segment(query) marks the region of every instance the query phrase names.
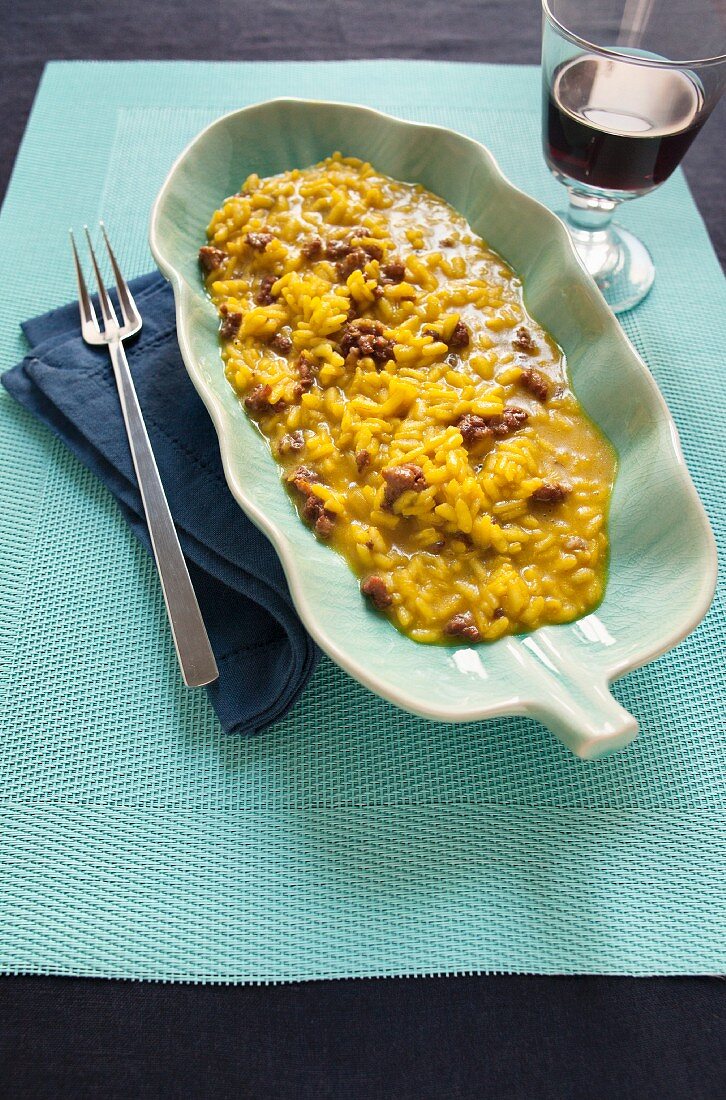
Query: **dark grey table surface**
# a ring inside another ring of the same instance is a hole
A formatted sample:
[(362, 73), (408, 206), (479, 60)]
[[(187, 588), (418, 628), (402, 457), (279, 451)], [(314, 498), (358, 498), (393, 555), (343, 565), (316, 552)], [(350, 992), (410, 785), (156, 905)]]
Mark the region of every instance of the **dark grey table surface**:
[[(0, 1094), (14, 1098), (236, 1097), (351, 1100), (457, 1098), (673, 1100), (716, 1100), (726, 1094), (726, 984), (716, 980), (479, 976), (463, 978), (320, 982), (271, 987), (203, 987), (44, 977), (0, 978)], [(539, 59), (540, 21), (538, 0), (216, 0), (67, 0), (0, 0), (0, 195), (4, 192), (44, 63), (50, 59), (327, 59), (400, 57), (537, 64)], [(723, 156), (726, 115), (723, 103), (687, 156), (686, 175), (722, 263), (726, 257)]]

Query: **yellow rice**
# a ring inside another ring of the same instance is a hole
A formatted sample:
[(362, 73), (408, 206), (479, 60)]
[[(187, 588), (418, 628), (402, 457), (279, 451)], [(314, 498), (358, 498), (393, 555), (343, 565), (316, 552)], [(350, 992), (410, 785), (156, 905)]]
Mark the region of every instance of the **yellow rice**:
[[(493, 640), (505, 634), (575, 619), (591, 610), (602, 597), (607, 549), (606, 514), (614, 473), (614, 456), (569, 389), (562, 351), (525, 312), (519, 279), (450, 206), (421, 187), (392, 180), (361, 161), (336, 154), (319, 165), (262, 180), (254, 175), (212, 215), (207, 244), (224, 255), (206, 278), (207, 289), (222, 315), (240, 325), (221, 345), (227, 378), (242, 398), (269, 386), (268, 407), (257, 411), (258, 422), (286, 475), (302, 464), (318, 478), (305, 491), (323, 502), (330, 543), (361, 578), (378, 577), (392, 600), (386, 611), (394, 624), (419, 642), (440, 642), (450, 637), (452, 620), (473, 627), (458, 640)], [(391, 354), (383, 361), (347, 355), (340, 339), (352, 317), (377, 320)], [(461, 417), (497, 418), (513, 405), (529, 414), (525, 425), (509, 434), (474, 442), (464, 439)], [(347, 273), (324, 253), (310, 257), (301, 249), (315, 237), (367, 250), (365, 264)], [(405, 463), (422, 471), (426, 487), (405, 491), (387, 506), (384, 473)], [(522, 385), (523, 372), (532, 366), (547, 380), (548, 399), (538, 399)], [(531, 495), (554, 482), (567, 487), (565, 499), (551, 504), (534, 502)], [(393, 261), (406, 264), (402, 280), (386, 281), (383, 270)], [(516, 335), (524, 324), (536, 350), (517, 351)], [(300, 361), (310, 364), (314, 383), (300, 387)], [(462, 323), (469, 337), (467, 346), (451, 350)], [(293, 433), (304, 442), (300, 450), (281, 454)], [(272, 235), (263, 248), (249, 244), (259, 232)], [(268, 276), (268, 300), (257, 301), (264, 277)], [(356, 457), (365, 451), (369, 462), (361, 471)], [(298, 505), (307, 499), (292, 491)]]

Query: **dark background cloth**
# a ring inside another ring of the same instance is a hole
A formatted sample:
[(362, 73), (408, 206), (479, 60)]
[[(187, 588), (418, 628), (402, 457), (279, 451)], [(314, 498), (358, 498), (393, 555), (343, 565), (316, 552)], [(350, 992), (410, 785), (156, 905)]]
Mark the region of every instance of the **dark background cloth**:
[(469, 977), (353, 980), (260, 987), (177, 986), (52, 978), (16, 979), (6, 984), (1, 1003), (0, 1084), (8, 1100), (84, 1100), (98, 1097), (107, 1100), (207, 1100), (593, 1100), (722, 1100), (726, 1082), (725, 1009), (708, 980), (599, 978)]
[[(167, 985), (88, 979), (9, 977), (0, 979), (0, 1095), (14, 1098), (227, 1098), (345, 1100), (495, 1098), (499, 1100), (720, 1100), (726, 1093), (726, 983), (718, 980), (484, 976), (337, 981), (263, 987)], [(4, 190), (46, 59), (329, 59), (394, 57), (537, 64), (539, 59), (540, 19), (538, 0), (113, 0), (0, 0), (0, 194)], [(687, 156), (685, 172), (723, 264), (726, 254), (726, 226), (723, 214), (725, 119), (723, 104)]]
[[(540, 0), (112, 0), (0, 0), (4, 17), (0, 26), (0, 195), (4, 189), (46, 59), (96, 59), (337, 60), (351, 58), (408, 58), (497, 63), (539, 64), (541, 35)], [(726, 220), (723, 216), (724, 152), (726, 145), (726, 101), (716, 111), (689, 152), (684, 165), (688, 181), (723, 265), (726, 260)], [(590, 10), (611, 0), (580, 0)], [(723, 10), (726, 0), (711, 0)]]

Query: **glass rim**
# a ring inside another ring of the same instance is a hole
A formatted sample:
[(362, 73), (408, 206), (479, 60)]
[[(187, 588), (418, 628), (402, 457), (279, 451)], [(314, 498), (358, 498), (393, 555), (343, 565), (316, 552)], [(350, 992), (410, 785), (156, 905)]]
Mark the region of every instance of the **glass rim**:
[(649, 57), (635, 54), (611, 47), (600, 46), (572, 32), (558, 20), (551, 9), (549, 0), (541, 0), (543, 12), (546, 18), (561, 35), (570, 41), (590, 51), (608, 57), (631, 61), (635, 64), (649, 67), (678, 69), (689, 68), (701, 68), (726, 63), (726, 53), (711, 57), (696, 59), (674, 60), (665, 59), (659, 60)]

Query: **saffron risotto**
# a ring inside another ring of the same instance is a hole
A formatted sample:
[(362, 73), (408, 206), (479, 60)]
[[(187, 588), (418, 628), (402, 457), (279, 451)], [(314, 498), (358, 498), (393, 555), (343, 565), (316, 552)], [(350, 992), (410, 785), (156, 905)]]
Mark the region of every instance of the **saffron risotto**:
[(385, 177), (367, 163), (337, 153), (316, 166), (262, 179), (254, 174), (213, 214), (199, 258), (208, 291), (219, 312), (222, 355), (227, 377), (270, 444), (301, 517), (346, 560), (359, 579), (363, 597), (416, 642), (469, 644), (573, 620), (595, 608), (603, 595), (607, 557), (606, 513), (615, 473), (614, 453), (569, 389), (563, 352), (523, 308), (521, 281), (449, 205), (422, 187)]

